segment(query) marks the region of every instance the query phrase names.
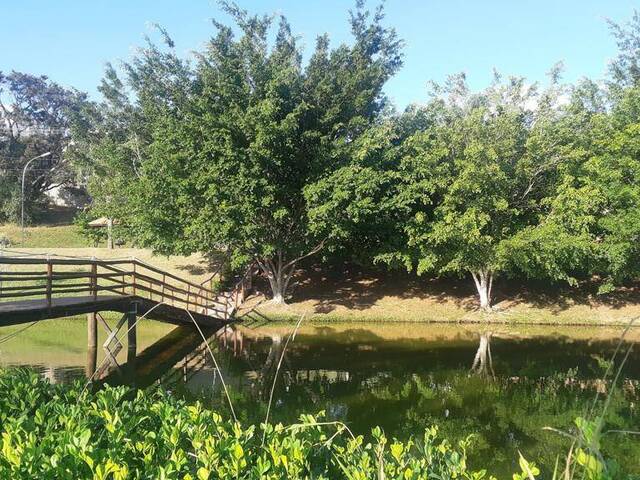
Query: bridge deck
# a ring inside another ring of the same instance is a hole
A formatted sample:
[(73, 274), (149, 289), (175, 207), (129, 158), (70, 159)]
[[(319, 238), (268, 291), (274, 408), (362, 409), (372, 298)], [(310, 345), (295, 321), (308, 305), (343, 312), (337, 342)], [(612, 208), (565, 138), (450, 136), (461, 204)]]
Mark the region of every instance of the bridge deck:
[(230, 321), (250, 289), (254, 266), (250, 266), (245, 274), (229, 291), (220, 292), (205, 285), (196, 283), (133, 258), (103, 260), (92, 258), (63, 257), (22, 254), (7, 257), (0, 252), (0, 326), (12, 325), (41, 320), (105, 311), (128, 313), (178, 325), (193, 324), (192, 317), (202, 326), (218, 328)]
[[(52, 298), (50, 306), (45, 299), (35, 299), (4, 302), (0, 302), (0, 326), (6, 326), (26, 323), (38, 320), (50, 319), (103, 311), (130, 312), (133, 304), (135, 306), (137, 314), (141, 316), (150, 311), (145, 317), (178, 325), (193, 324), (191, 317), (184, 309), (145, 298), (131, 295), (100, 295), (95, 298), (91, 296)], [(200, 325), (214, 327), (220, 327), (226, 322), (222, 319), (191, 311), (191, 314)]]

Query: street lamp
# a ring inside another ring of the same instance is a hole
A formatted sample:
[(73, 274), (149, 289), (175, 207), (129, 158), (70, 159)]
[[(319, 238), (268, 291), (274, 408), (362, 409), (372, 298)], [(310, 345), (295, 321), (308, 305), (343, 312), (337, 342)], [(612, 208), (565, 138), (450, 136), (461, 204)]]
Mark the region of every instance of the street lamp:
[(22, 177), (21, 200), (21, 230), (22, 238), (21, 243), (24, 247), (25, 234), (24, 225), (24, 195), (25, 181), (26, 171), (30, 164), (34, 161), (38, 159), (46, 157), (51, 155), (51, 152), (47, 152), (31, 159), (27, 162), (23, 170)]

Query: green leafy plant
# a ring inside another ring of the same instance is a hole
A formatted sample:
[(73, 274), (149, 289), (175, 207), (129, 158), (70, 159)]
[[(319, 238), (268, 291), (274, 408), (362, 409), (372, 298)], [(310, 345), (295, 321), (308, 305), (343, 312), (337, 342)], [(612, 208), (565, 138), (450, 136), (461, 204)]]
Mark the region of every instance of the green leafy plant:
[[(437, 426), (427, 427), (422, 435), (402, 441), (387, 437), (378, 426), (368, 436), (356, 435), (342, 422), (324, 420), (322, 411), (317, 415), (302, 415), (297, 423), (246, 425), (228, 419), (198, 403), (189, 403), (163, 391), (137, 391), (127, 387), (106, 387), (93, 391), (84, 389), (82, 384), (53, 385), (27, 369), (0, 370), (0, 465), (0, 478), (22, 479), (41, 478), (71, 479), (82, 478), (109, 479), (170, 479), (201, 480), (217, 478), (258, 479), (304, 478), (325, 479), (463, 479), (472, 480), (493, 479), (486, 468), (474, 469), (469, 464), (467, 452), (475, 438), (471, 435), (454, 443), (442, 437)], [(604, 458), (600, 450), (596, 423), (579, 418), (574, 422), (578, 432), (571, 436), (575, 441), (567, 456), (567, 469), (573, 477), (594, 480), (629, 479), (613, 461)], [(520, 455), (519, 462), (520, 471), (513, 475), (513, 480), (536, 480), (542, 468)], [(565, 469), (559, 467), (559, 457), (553, 478), (565, 478)]]
[[(421, 439), (403, 442), (387, 438), (380, 428), (373, 429), (372, 437), (354, 436), (343, 423), (322, 421), (323, 414), (301, 416), (299, 423), (286, 426), (282, 424), (243, 425), (225, 419), (217, 413), (206, 409), (199, 403), (189, 404), (166, 393), (135, 391), (126, 387), (105, 387), (94, 392), (82, 390), (82, 385), (51, 385), (32, 372), (20, 369), (0, 371), (0, 423), (1, 427), (0, 478), (13, 478), (178, 479), (203, 480), (213, 478), (271, 479), (291, 478), (346, 479), (382, 478), (395, 479), (460, 478), (477, 480), (488, 477), (485, 470), (473, 471), (468, 467), (466, 453), (471, 437), (454, 445), (439, 437), (437, 427), (427, 428)], [(265, 432), (263, 443), (258, 430)]]

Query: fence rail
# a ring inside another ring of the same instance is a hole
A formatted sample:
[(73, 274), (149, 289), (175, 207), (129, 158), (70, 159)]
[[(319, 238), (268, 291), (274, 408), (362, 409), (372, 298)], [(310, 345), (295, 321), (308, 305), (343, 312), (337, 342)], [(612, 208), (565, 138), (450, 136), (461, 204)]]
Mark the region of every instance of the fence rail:
[[(220, 292), (182, 278), (177, 275), (160, 269), (134, 258), (109, 260), (27, 255), (23, 256), (0, 256), (0, 301), (7, 301), (32, 298), (46, 299), (47, 305), (51, 306), (54, 298), (69, 296), (91, 296), (96, 299), (102, 294), (144, 297), (158, 303), (163, 303), (226, 320), (230, 318), (244, 301), (251, 287), (252, 276), (255, 269), (253, 265), (248, 268), (245, 274), (229, 291)], [(12, 266), (13, 270), (5, 271), (4, 265)]]

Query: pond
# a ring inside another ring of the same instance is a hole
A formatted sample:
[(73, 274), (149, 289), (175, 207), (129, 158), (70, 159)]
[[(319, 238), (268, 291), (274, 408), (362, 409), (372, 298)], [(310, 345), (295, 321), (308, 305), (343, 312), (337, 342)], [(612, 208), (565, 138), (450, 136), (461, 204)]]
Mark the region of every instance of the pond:
[[(603, 412), (605, 399), (611, 398), (607, 409), (603, 451), (617, 460), (630, 473), (640, 474), (640, 436), (613, 431), (639, 431), (640, 355), (633, 347), (615, 388), (602, 379), (619, 342), (623, 329), (605, 328), (497, 326), (429, 324), (367, 323), (302, 325), (294, 339), (284, 349), (293, 325), (263, 322), (205, 332), (239, 418), (246, 422), (264, 421), (274, 377), (282, 358), (273, 398), (271, 418), (278, 421), (295, 421), (300, 414), (324, 411), (327, 419), (344, 421), (354, 433), (367, 433), (373, 425), (381, 425), (390, 436), (404, 437), (421, 434), (425, 426), (436, 424), (444, 436), (454, 441), (475, 434), (469, 462), (502, 477), (517, 469), (518, 450), (531, 460), (553, 465), (558, 454), (567, 453), (571, 441), (546, 427), (572, 432), (574, 419), (579, 416), (595, 417)], [(86, 351), (86, 325), (81, 319), (43, 321), (0, 344), (0, 365), (30, 365), (55, 383), (93, 375), (112, 383), (129, 383), (141, 388), (159, 385), (189, 399), (199, 399), (222, 412), (229, 411), (218, 372), (200, 333), (193, 329), (145, 321), (138, 330), (138, 357), (126, 359), (126, 345), (113, 363), (101, 350), (93, 361)], [(618, 368), (628, 348), (640, 343), (640, 330), (632, 329), (626, 334), (612, 372)], [(1, 338), (21, 327), (0, 328)]]

